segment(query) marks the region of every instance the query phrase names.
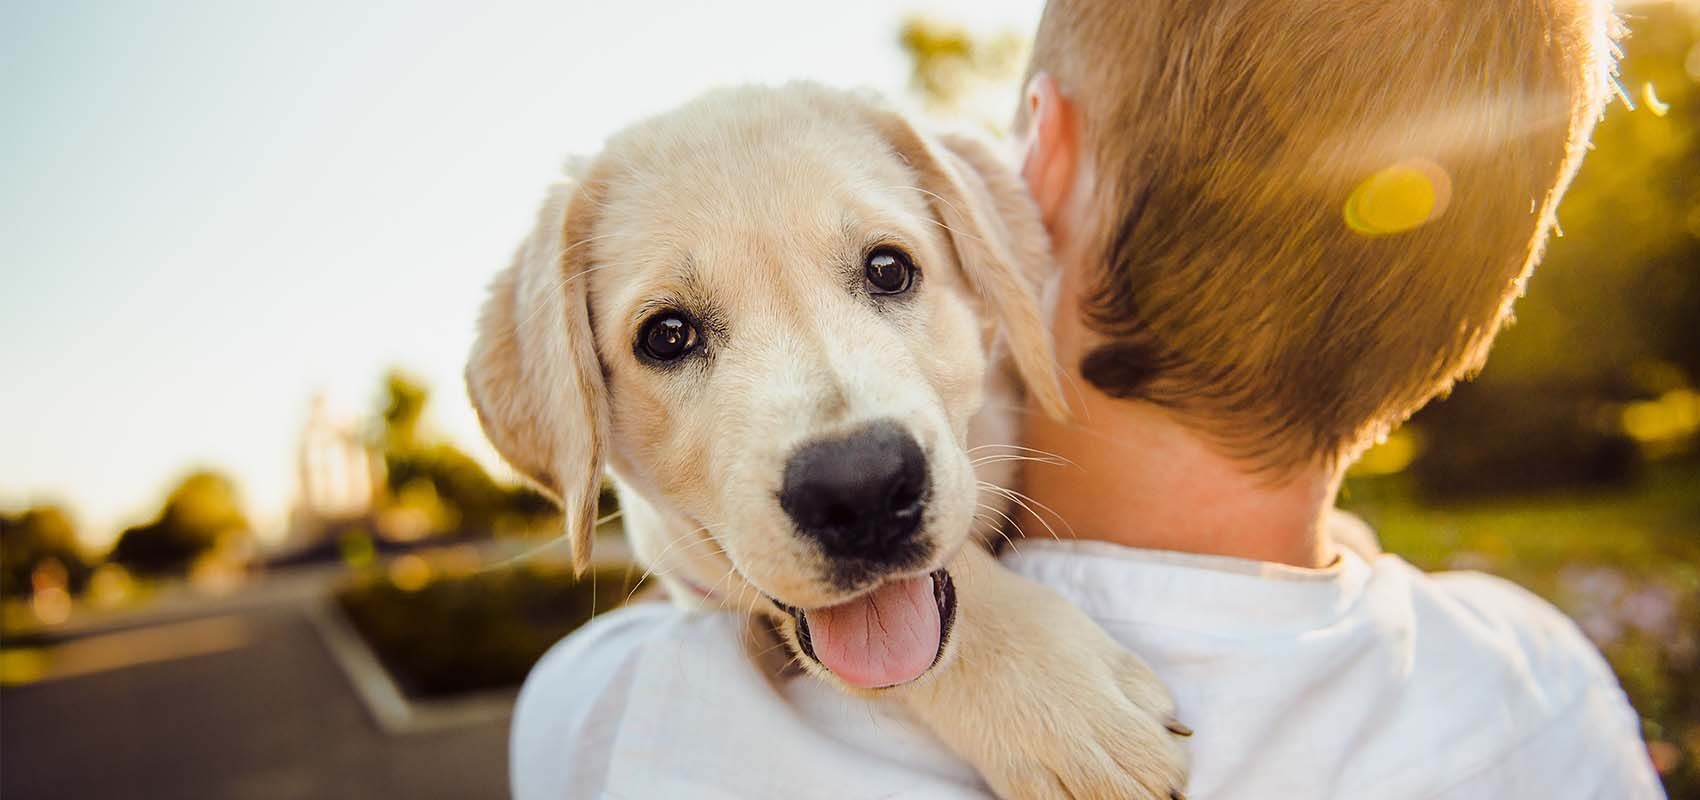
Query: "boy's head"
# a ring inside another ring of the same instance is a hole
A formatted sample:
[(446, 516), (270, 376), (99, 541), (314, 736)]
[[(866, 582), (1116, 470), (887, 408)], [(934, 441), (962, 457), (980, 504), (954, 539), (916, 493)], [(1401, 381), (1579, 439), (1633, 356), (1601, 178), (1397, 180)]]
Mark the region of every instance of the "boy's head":
[[(1604, 3), (1592, 0), (1225, 0), (1203, 4), (1185, 0), (1050, 0), (1040, 25), (1030, 70), (1054, 78), (1069, 106), (1083, 199), (1070, 248), (1083, 263), (1082, 317), (1100, 337), (1078, 364), (1085, 378), (1105, 393), (1165, 407), (1230, 453), (1266, 471), (1351, 459), (1370, 441), (1478, 366), (1535, 261), (1611, 86), (1614, 21)], [(1031, 92), (1016, 129), (1026, 131), (1035, 111)]]

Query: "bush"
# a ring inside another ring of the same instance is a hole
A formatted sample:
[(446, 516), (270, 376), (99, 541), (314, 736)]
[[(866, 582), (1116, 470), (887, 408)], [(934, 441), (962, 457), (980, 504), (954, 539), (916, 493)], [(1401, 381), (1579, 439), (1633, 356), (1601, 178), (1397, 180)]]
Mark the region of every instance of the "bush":
[(157, 517), (147, 524), (126, 529), (119, 537), (109, 559), (138, 574), (151, 575), (185, 572), (196, 558), (218, 546), (221, 540), (246, 535), (249, 529), (235, 485), (227, 478), (215, 472), (203, 470), (189, 474), (172, 490)]
[[(554, 644), (596, 614), (618, 607), (633, 594), (636, 573), (622, 568), (597, 569), (576, 581), (564, 566), (527, 565), (509, 569), (445, 576), (413, 585), (415, 579), (392, 567), (388, 574), (372, 573), (337, 594), (338, 603), (408, 695), (418, 697), (436, 697), (475, 690), (517, 686), (540, 657)], [(416, 555), (395, 561), (424, 568)]]
[(1635, 479), (1641, 465), (1636, 442), (1607, 422), (1613, 407), (1608, 392), (1569, 385), (1519, 385), (1508, 388), (1487, 384), (1460, 385), (1452, 398), (1430, 405), (1412, 423), (1423, 432), (1428, 445), (1412, 465), (1412, 474), (1428, 501), (1475, 498), (1589, 487), (1625, 487)]
[(12, 598), (28, 596), (31, 592), (37, 567), (51, 562), (57, 563), (64, 570), (68, 591), (74, 594), (81, 592), (91, 572), (78, 546), (75, 528), (68, 513), (58, 506), (44, 505), (31, 508), (17, 515), (0, 514), (0, 597)]

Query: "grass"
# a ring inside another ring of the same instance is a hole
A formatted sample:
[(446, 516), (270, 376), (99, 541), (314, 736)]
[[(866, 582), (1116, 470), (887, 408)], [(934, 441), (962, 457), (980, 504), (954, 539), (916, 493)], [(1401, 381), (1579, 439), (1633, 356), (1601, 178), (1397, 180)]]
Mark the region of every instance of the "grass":
[[(1446, 569), (1459, 560), (1459, 553), (1485, 560), (1489, 568), (1541, 592), (1557, 570), (1578, 560), (1638, 571), (1686, 573), (1691, 582), (1700, 576), (1700, 465), (1689, 464), (1652, 470), (1641, 485), (1627, 489), (1514, 497), (1452, 505), (1423, 504), (1397, 479), (1349, 482), (1341, 503), (1374, 525), (1386, 549), (1425, 569)], [(1483, 568), (1466, 557), (1472, 568)]]

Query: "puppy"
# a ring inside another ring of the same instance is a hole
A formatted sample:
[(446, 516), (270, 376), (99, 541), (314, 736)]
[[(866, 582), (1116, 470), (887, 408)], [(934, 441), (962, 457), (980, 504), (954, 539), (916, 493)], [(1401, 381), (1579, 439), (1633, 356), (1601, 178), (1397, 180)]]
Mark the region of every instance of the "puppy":
[(1050, 268), (1046, 236), (1019, 180), (979, 144), (964, 138), (928, 138), (870, 97), (807, 85), (723, 90), (623, 131), (549, 194), (530, 237), (493, 284), (467, 371), (469, 391), (487, 434), (504, 457), (562, 503), (574, 565), (587, 567), (604, 470), (616, 479), (626, 530), (639, 556), (679, 602), (763, 614), (810, 672), (853, 693), (890, 692), (1006, 797), (1172, 797), (1184, 783), (1185, 759), (1170, 697), (1147, 667), (1052, 592), (1003, 570), (984, 546), (1005, 519), (1013, 457), (986, 446), (1013, 443), (1023, 391), (1054, 416), (1066, 411), (1036, 290)]

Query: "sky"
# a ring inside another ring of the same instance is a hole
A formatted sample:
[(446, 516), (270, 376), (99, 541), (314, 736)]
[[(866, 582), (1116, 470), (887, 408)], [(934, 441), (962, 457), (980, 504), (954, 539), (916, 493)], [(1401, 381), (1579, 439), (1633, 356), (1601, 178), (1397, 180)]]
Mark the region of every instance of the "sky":
[(293, 495), (295, 443), (315, 392), (349, 414), (372, 408), (383, 371), (400, 365), (435, 389), (428, 424), (494, 467), (496, 462), (464, 397), (460, 376), (486, 282), (504, 265), (567, 155), (593, 153), (607, 134), (715, 86), (803, 79), (901, 93), (908, 67), (895, 39), (901, 19), (915, 11), (989, 31), (1032, 32), (1039, 0), (881, 0), (853, 3), (757, 2), (243, 2), (138, 3), (27, 0), (0, 5), (0, 445), (0, 511), (46, 500), (68, 504), (95, 548), (155, 513), (166, 489), (191, 467), (216, 467), (235, 477), (262, 533), (277, 535)]

